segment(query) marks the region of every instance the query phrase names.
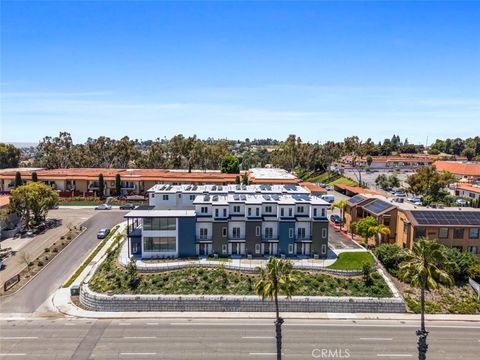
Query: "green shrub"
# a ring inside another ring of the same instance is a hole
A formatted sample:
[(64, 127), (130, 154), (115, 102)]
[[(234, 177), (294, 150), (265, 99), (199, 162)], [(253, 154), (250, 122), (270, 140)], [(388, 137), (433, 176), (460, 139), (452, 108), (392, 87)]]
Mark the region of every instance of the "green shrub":
[(445, 247), (444, 251), (446, 252), (450, 263), (450, 274), (454, 277), (455, 281), (465, 281), (469, 275), (469, 271), (476, 263), (477, 265), (477, 260), (473, 254), (469, 252), (461, 252), (454, 248), (449, 248)]
[(477, 282), (480, 282), (480, 263), (477, 263), (473, 265), (468, 269), (468, 274), (470, 278)]
[(398, 269), (399, 264), (405, 259), (406, 254), (404, 250), (394, 244), (382, 244), (374, 249), (374, 253), (377, 257), (379, 261), (383, 264), (388, 271), (395, 274)]

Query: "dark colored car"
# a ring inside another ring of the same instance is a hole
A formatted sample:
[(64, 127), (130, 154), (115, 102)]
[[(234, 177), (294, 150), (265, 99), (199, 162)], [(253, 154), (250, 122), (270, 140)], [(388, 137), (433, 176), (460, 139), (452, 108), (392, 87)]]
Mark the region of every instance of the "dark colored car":
[(124, 204), (120, 206), (120, 210), (133, 210), (135, 209), (135, 205), (130, 203), (125, 203), (127, 204)]
[(110, 230), (111, 229), (105, 228), (101, 229), (97, 234), (97, 239), (103, 239), (109, 234)]
[(337, 214), (332, 214), (330, 217), (330, 221), (334, 223), (336, 225), (341, 225), (343, 222), (341, 217)]

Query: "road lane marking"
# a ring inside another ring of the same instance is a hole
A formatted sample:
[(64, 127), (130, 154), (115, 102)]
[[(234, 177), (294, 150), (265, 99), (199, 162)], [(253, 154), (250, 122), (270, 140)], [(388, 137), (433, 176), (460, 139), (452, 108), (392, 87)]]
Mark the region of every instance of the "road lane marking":
[(0, 340), (23, 340), (34, 339), (38, 339), (38, 337), (0, 337)]
[(159, 323), (146, 323), (146, 325), (153, 326), (159, 325)]
[(120, 353), (121, 357), (122, 355), (125, 356), (152, 356), (158, 354), (154, 352), (150, 352), (152, 353)]
[(132, 324), (130, 323), (120, 323), (117, 325), (124, 326), (128, 326)]
[(0, 356), (26, 356), (26, 353), (9, 353), (11, 354), (5, 353), (0, 353)]
[(242, 339), (274, 339), (274, 337), (272, 336), (243, 336)]
[(377, 357), (412, 357), (412, 355), (410, 354), (377, 354)]
[(69, 326), (73, 326), (77, 324), (73, 323), (65, 323), (64, 325)]
[(249, 353), (249, 355), (254, 356), (276, 356), (276, 353), (265, 353), (251, 352), (253, 353)]
[(157, 337), (155, 336), (124, 336), (124, 339), (154, 339)]
[(171, 326), (200, 326), (252, 326), (272, 326), (273, 323), (221, 323), (202, 323), (198, 322), (192, 323), (180, 322), (176, 322), (178, 323), (170, 323)]
[(369, 341), (367, 340), (376, 341), (390, 341), (394, 339), (392, 338), (377, 338), (373, 337), (371, 338), (360, 338), (360, 340), (362, 340)]

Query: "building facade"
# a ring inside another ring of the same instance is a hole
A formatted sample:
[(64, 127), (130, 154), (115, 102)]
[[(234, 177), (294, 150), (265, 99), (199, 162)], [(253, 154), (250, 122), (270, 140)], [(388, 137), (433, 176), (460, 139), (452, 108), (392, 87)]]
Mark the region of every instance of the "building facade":
[(250, 256), (254, 257), (275, 256), (326, 257), (328, 248), (328, 229), (327, 210), (330, 205), (319, 197), (310, 195), (309, 191), (297, 185), (230, 185), (226, 186), (210, 185), (199, 186), (195, 185), (157, 185), (149, 190), (149, 207), (131, 211), (127, 216), (130, 254), (145, 258), (154, 258), (216, 255), (221, 256)]

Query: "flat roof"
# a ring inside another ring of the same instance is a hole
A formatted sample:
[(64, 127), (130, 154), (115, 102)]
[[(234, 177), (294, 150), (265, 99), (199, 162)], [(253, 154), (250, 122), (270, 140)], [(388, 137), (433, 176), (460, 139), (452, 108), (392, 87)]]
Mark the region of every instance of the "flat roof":
[(195, 210), (133, 210), (124, 215), (125, 218), (133, 218), (162, 217), (195, 217), (196, 215)]

